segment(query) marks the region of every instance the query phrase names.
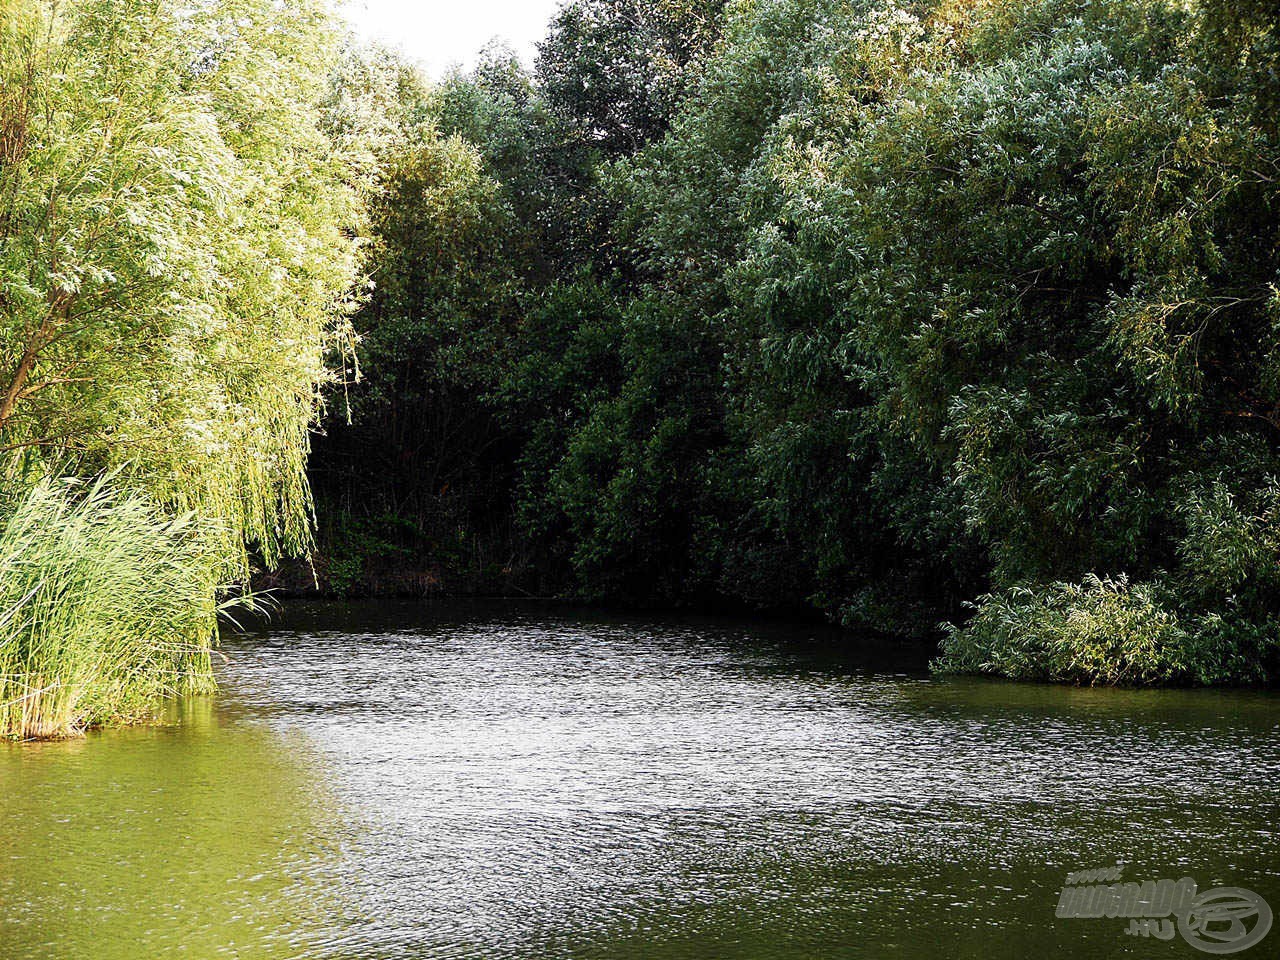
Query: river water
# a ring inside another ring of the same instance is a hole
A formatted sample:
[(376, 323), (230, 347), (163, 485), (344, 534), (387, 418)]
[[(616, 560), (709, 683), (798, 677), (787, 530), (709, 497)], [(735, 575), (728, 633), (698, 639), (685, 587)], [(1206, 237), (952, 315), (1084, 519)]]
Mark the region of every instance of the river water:
[[(1066, 872), (1123, 863), (1125, 880), (1193, 877), (1201, 887), (1248, 887), (1280, 908), (1280, 696), (1257, 692), (1091, 690), (929, 678), (927, 650), (850, 637), (818, 628), (711, 619), (599, 617), (526, 606), (451, 610), (383, 604), (292, 608), (271, 627), (225, 638), (220, 697), (180, 705), (181, 726), (96, 733), (71, 744), (0, 745), (0, 959), (135, 960), (142, 958), (541, 958), (683, 959), (1201, 957), (1187, 942), (1126, 935), (1122, 920), (1054, 917)], [(1280, 957), (1280, 928), (1242, 957)]]

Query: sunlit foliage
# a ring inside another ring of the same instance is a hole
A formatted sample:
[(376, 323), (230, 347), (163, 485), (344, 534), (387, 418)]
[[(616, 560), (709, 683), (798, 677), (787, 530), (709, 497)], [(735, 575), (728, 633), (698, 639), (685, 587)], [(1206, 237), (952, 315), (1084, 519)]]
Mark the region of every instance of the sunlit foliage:
[(208, 549), (208, 524), (191, 514), (169, 517), (143, 494), (114, 492), (106, 477), (86, 486), (44, 478), (14, 501), (3, 503), (5, 521), (0, 531), (0, 737), (36, 738), (65, 736), (95, 724), (152, 718), (163, 696), (208, 691), (212, 687), (209, 643), (217, 624), (217, 593), (223, 572), (217, 555)]
[[(322, 385), (332, 377), (325, 358), (346, 341), (353, 286), (361, 267), (362, 194), (372, 181), (363, 146), (322, 123), (321, 105), (336, 52), (336, 35), (322, 3), (231, 0), (185, 3), (132, 0), (7, 0), (0, 8), (0, 441), (5, 499), (11, 510), (48, 511), (83, 521), (86, 558), (122, 549), (121, 569), (88, 590), (106, 590), (123, 577), (118, 603), (154, 604), (156, 620), (127, 642), (145, 647), (164, 633), (168, 583), (157, 565), (152, 598), (136, 586), (148, 563), (169, 563), (165, 516), (195, 516), (181, 548), (197, 579), (179, 594), (209, 593), (191, 613), (199, 621), (218, 587), (247, 575), (252, 552), (272, 564), (286, 551), (306, 551), (310, 542), (311, 501), (305, 468)], [(59, 699), (87, 696), (67, 656), (41, 660), (38, 650), (79, 649), (75, 636), (45, 638), (19, 616), (19, 606), (1, 615), (0, 648), (25, 650), (26, 684), (62, 685)], [(84, 505), (25, 500), (23, 490), (46, 474), (89, 477), (106, 471), (117, 491), (91, 495)], [(128, 628), (143, 611), (93, 613), (93, 604), (67, 601), (86, 636)], [(125, 697), (138, 664), (104, 667), (103, 681)], [(51, 529), (47, 556), (21, 554), (22, 567), (54, 563), (58, 533)], [(172, 644), (195, 642), (186, 620), (174, 613)], [(111, 712), (105, 695), (90, 714), (72, 709), (73, 722)], [(143, 516), (133, 544), (124, 544), (131, 514)], [(213, 627), (206, 621), (198, 642), (207, 646)]]
[(0, 446), (52, 468), (84, 474), (120, 464), (161, 503), (225, 520), (229, 546), (253, 543), (268, 560), (307, 543), (309, 503), (304, 470), (318, 386), (329, 377), (323, 356), (339, 334), (359, 259), (351, 230), (359, 225), (358, 194), (351, 167), (320, 128), (319, 103), (332, 53), (333, 34), (320, 4), (240, 0), (192, 5), (95, 0), (62, 4), (17, 0), (6, 5), (0, 59)]

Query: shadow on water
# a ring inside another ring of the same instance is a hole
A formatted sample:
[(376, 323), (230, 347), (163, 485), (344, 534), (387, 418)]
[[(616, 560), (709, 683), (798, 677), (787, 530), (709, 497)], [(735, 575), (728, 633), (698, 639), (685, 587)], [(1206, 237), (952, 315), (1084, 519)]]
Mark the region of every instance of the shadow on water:
[(85, 742), (0, 751), (0, 783), (14, 800), (0, 815), (7, 872), (0, 878), (1, 934), (16, 957), (138, 957), (123, 945), (144, 941), (149, 956), (396, 958), (626, 958), (792, 960), (833, 957), (1167, 957), (1192, 953), (1187, 945), (1124, 936), (1121, 920), (1056, 920), (1054, 909), (1065, 872), (1123, 861), (1128, 879), (1194, 876), (1200, 884), (1249, 886), (1280, 907), (1280, 842), (1274, 828), (1280, 809), (1280, 699), (1260, 692), (1084, 690), (929, 678), (929, 647), (909, 648), (817, 627), (692, 617), (620, 617), (532, 605), (449, 608), (359, 604), (296, 606), (264, 628), (226, 638), (222, 698), (181, 728), (104, 734)]

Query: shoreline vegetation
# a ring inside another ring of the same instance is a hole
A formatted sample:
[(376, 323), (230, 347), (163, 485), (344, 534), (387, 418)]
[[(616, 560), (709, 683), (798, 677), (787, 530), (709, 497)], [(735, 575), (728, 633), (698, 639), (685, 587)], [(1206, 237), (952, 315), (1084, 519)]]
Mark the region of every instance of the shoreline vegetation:
[(430, 82), (395, 53), (355, 46), (323, 1), (7, 0), (0, 4), (0, 737), (47, 737), (149, 715), (161, 697), (212, 685), (209, 655), (218, 613), (248, 582), (294, 584), (303, 570), (326, 595), (492, 591), (640, 606), (811, 611), (840, 626), (941, 639), (937, 670), (1091, 685), (1274, 683), (1280, 667), (1280, 23), (1269, 0), (566, 0), (530, 68), (496, 45), (471, 69)]
[(252, 568), (311, 548), (312, 503), (305, 468), (323, 387), (336, 379), (349, 348), (371, 169), (363, 136), (332, 131), (321, 107), (340, 42), (325, 5), (307, 0), (216, 0), (210, 3), (7, 0), (0, 7), (0, 593), (0, 737), (71, 737), (86, 726), (148, 717), (162, 697), (214, 685), (209, 656), (218, 611)]
[(319, 508), (318, 592), (329, 597), (525, 592), (641, 607), (815, 610), (838, 625), (942, 639), (938, 670), (1074, 683), (1271, 683), (1280, 661), (1280, 426), (1278, 23), (1266, 3), (1003, 0), (976, 3), (680, 0), (661, 9), (622, 0), (568, 3), (529, 70), (500, 48), (427, 90), (397, 86), (410, 125), (429, 117), (429, 142), (394, 164), (372, 210), (376, 286), (360, 318), (362, 382), (350, 390), (351, 413), (328, 420), (310, 465)]
[(195, 515), (168, 516), (143, 494), (113, 490), (110, 475), (87, 486), (44, 478), (8, 512), (0, 548), (0, 731), (26, 739), (58, 737), (86, 727), (151, 719), (165, 697), (213, 692), (210, 654), (219, 611), (215, 598), (221, 584), (215, 558)]

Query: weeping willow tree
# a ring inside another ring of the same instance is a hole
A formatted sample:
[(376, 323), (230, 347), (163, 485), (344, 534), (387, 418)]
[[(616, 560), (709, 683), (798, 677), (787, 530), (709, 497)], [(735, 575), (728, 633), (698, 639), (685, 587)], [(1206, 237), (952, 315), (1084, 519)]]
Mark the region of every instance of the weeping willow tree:
[[(330, 14), (319, 0), (75, 0), (0, 0), (0, 446), (5, 527), (0, 528), (0, 584), (29, 584), (32, 591), (0, 588), (0, 733), (61, 733), (114, 715), (133, 675), (155, 677), (134, 652), (121, 664), (71, 676), (54, 650), (137, 627), (137, 610), (82, 601), (110, 590), (122, 566), (154, 567), (157, 593), (177, 579), (202, 615), (152, 623), (148, 633), (191, 655), (165, 658), (165, 690), (206, 683), (217, 587), (246, 576), (254, 552), (266, 562), (309, 549), (311, 502), (304, 469), (322, 386), (334, 376), (325, 361), (349, 336), (350, 297), (360, 268), (361, 204), (369, 173), (357, 150), (358, 130), (339, 137), (326, 127), (321, 108), (337, 49)], [(129, 560), (70, 572), (58, 595), (72, 619), (29, 616), (55, 576), (37, 576), (73, 538), (83, 552), (94, 537), (151, 540), (126, 550)], [(71, 484), (49, 489), (47, 478), (106, 476), (117, 493)], [(31, 516), (41, 516), (44, 536), (27, 538)], [(158, 600), (134, 589), (137, 605)], [(57, 716), (40, 716), (43, 701)]]

